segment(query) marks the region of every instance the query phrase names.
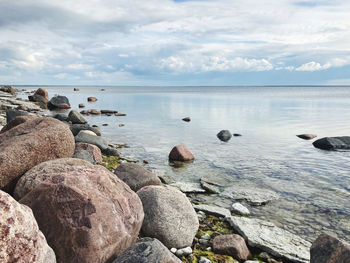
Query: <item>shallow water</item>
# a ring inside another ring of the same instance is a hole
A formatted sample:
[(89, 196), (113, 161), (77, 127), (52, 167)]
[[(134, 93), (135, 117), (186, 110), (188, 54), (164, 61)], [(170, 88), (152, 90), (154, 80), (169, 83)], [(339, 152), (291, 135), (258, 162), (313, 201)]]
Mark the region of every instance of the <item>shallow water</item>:
[[(227, 186), (233, 186), (241, 183), (277, 192), (281, 198), (263, 206), (249, 207), (255, 216), (269, 220), (311, 241), (321, 232), (330, 232), (343, 239), (350, 241), (350, 151), (324, 151), (314, 148), (311, 141), (305, 141), (294, 136), (301, 133), (315, 133), (318, 137), (350, 135), (350, 87), (151, 87), (79, 87), (80, 92), (74, 92), (72, 87), (52, 87), (46, 87), (51, 96), (55, 94), (66, 95), (70, 100), (73, 109), (77, 109), (78, 103), (84, 103), (87, 109), (113, 109), (123, 113), (127, 113), (127, 117), (87, 116), (89, 123), (100, 125), (107, 122), (108, 126), (102, 128), (104, 136), (112, 141), (127, 143), (131, 148), (123, 149), (123, 154), (141, 161), (145, 159), (149, 162), (148, 167), (160, 169), (180, 181), (197, 182), (202, 176), (223, 178), (228, 180)], [(180, 168), (170, 166), (167, 159), (172, 146), (184, 143), (196, 155), (196, 160), (192, 163)], [(234, 137), (227, 143), (220, 142), (215, 136), (221, 129), (227, 129), (234, 133), (240, 133), (243, 137)], [(206, 202), (228, 207), (234, 202), (214, 195), (202, 197)], [(97, 102), (89, 103), (85, 100), (90, 95), (98, 98)], [(191, 122), (187, 123), (180, 120), (187, 116), (191, 117)], [(37, 87), (24, 87), (29, 90)]]

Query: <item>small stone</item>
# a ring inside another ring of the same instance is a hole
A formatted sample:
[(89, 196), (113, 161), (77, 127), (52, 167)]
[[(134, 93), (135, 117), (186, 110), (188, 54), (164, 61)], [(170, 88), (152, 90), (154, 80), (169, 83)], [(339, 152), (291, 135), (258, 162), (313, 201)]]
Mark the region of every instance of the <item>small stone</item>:
[(199, 263), (210, 263), (212, 262), (208, 259), (202, 256), (203, 257), (200, 257)]
[(298, 137), (305, 140), (309, 140), (313, 139), (317, 137), (317, 135), (313, 134), (301, 134), (299, 135), (295, 135)]
[(250, 215), (250, 211), (244, 206), (240, 203), (237, 202), (232, 205), (232, 212), (234, 212), (236, 214), (241, 215), (248, 216)]
[(89, 102), (96, 102), (97, 100), (97, 98), (93, 97), (88, 97), (87, 100)]
[(229, 130), (222, 130), (217, 134), (217, 138), (221, 140), (222, 141), (226, 142), (230, 140), (232, 136), (232, 135)]
[(191, 247), (187, 247), (179, 249), (176, 251), (176, 255), (180, 257), (183, 255), (184, 256), (188, 256), (192, 254), (192, 252), (193, 252)]
[(171, 248), (170, 250), (174, 255), (176, 253), (177, 249), (178, 248)]
[(186, 122), (190, 122), (191, 121), (190, 117), (186, 117), (182, 119), (182, 120)]
[(122, 127), (126, 126), (124, 125), (126, 124), (120, 124), (117, 126)]
[(74, 88), (74, 91), (79, 91), (79, 89), (78, 88)]
[(241, 134), (235, 133), (234, 132), (233, 136), (238, 137), (243, 136)]
[(126, 116), (126, 114), (122, 113), (114, 113), (115, 116)]
[(207, 233), (206, 233), (200, 237), (202, 238), (200, 239), (210, 240), (210, 235)]
[(209, 240), (205, 239), (199, 239), (199, 243), (205, 246), (208, 246), (209, 244)]
[(102, 126), (108, 126), (108, 124), (104, 123), (106, 124), (102, 124)]
[(77, 106), (80, 108), (84, 108), (86, 106), (82, 103), (81, 103)]

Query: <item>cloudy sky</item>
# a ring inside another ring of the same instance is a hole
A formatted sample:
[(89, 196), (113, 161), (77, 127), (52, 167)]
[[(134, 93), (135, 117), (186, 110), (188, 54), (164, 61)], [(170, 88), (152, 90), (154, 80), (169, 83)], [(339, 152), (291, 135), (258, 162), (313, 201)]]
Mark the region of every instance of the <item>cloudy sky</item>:
[(350, 84), (350, 1), (339, 0), (193, 0), (60, 0), (0, 0), (0, 84), (62, 84), (85, 85), (277, 85), (311, 84), (315, 85)]

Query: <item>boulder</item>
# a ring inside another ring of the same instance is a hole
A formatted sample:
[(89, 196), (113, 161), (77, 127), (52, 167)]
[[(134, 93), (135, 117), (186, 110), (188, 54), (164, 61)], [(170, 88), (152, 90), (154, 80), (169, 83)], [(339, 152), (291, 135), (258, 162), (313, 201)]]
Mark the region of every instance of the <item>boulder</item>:
[(66, 114), (56, 113), (58, 114), (54, 114), (52, 117), (59, 120), (63, 122), (68, 122), (68, 116)]
[(32, 120), (38, 118), (37, 116), (33, 116), (30, 115), (26, 116), (18, 116), (13, 119), (13, 120), (8, 123), (1, 129), (0, 133), (3, 133), (25, 122), (29, 120)]
[(172, 161), (191, 161), (195, 158), (192, 152), (184, 145), (177, 145), (179, 146), (175, 146), (171, 151), (169, 155), (169, 160)]
[(222, 130), (217, 134), (217, 138), (221, 140), (222, 141), (226, 142), (229, 141), (232, 137), (232, 135), (230, 131), (228, 130)]
[(326, 234), (321, 234), (313, 243), (310, 251), (311, 255), (311, 259), (310, 263), (346, 263), (350, 262), (350, 244), (333, 237)]
[(190, 117), (186, 117), (182, 119), (182, 120), (186, 122), (190, 122), (191, 121)]
[(6, 119), (7, 123), (11, 122), (15, 117), (20, 116), (28, 116), (29, 114), (28, 112), (14, 109), (8, 109), (6, 112)]
[(10, 191), (20, 176), (33, 167), (40, 163), (48, 160), (67, 157), (71, 157), (73, 155), (75, 146), (74, 138), (68, 127), (68, 126), (57, 120), (49, 117), (42, 117), (29, 120), (1, 134), (0, 135), (0, 188)]
[(196, 233), (199, 227), (199, 223), (197, 215), (186, 195), (175, 189), (171, 188), (167, 188), (160, 186), (145, 186), (137, 192), (142, 202), (145, 214), (144, 221), (142, 225), (142, 232), (144, 236), (156, 238), (160, 240), (167, 248), (173, 248), (171, 247), (180, 248), (191, 246)]
[(313, 139), (317, 137), (317, 135), (313, 134), (298, 134), (300, 135), (295, 135), (298, 137), (305, 140), (309, 140)]
[(213, 251), (216, 253), (231, 256), (241, 262), (243, 262), (251, 258), (251, 254), (245, 242), (244, 238), (236, 234), (232, 234), (228, 235), (220, 235), (215, 237), (213, 241)]
[(75, 110), (71, 110), (69, 113), (68, 118), (67, 120), (71, 122), (73, 123), (71, 124), (83, 124), (87, 123), (87, 121), (79, 112)]
[(51, 160), (43, 162), (32, 168), (23, 175), (19, 180), (16, 185), (14, 192), (14, 197), (17, 201), (22, 198), (27, 194), (47, 179), (52, 177), (66, 172), (73, 171), (80, 167), (94, 167), (91, 163), (80, 159), (70, 158), (61, 158), (57, 159)]
[(70, 108), (70, 104), (68, 99), (67, 97), (58, 95), (59, 96), (52, 97), (50, 101), (48, 103), (48, 107), (50, 110), (61, 109), (68, 109)]
[(44, 89), (43, 88), (39, 88), (33, 95), (28, 96), (28, 98), (30, 101), (37, 102), (41, 108), (46, 109), (48, 108), (47, 104), (49, 100), (48, 92)]
[(97, 164), (102, 163), (102, 154), (100, 149), (96, 146), (91, 144), (83, 143), (76, 143), (75, 147), (75, 151), (73, 157), (74, 158), (76, 158), (84, 160), (93, 164)]
[(43, 97), (44, 99), (48, 101), (49, 99), (48, 93), (46, 89), (42, 88), (38, 88), (40, 89), (37, 89), (35, 93), (34, 94), (34, 95), (38, 95)]
[(47, 238), (48, 243), (54, 249), (58, 262), (67, 263), (86, 263), (90, 262), (99, 263), (110, 262), (120, 255), (136, 241), (141, 227), (144, 215), (141, 201), (135, 193), (123, 182), (102, 166), (82, 167), (48, 178), (19, 201), (32, 209), (41, 230)]
[(16, 94), (17, 91), (18, 90), (11, 86), (2, 86), (1, 88), (0, 86), (0, 91), (6, 92), (12, 94), (12, 95)]
[(108, 147), (108, 142), (104, 139), (98, 136), (93, 135), (85, 133), (80, 133), (74, 137), (76, 142), (81, 142), (95, 145), (101, 149), (101, 151), (102, 151), (106, 150), (109, 146)]
[(88, 97), (87, 100), (89, 102), (96, 102), (97, 100), (97, 98), (93, 97)]
[(97, 136), (101, 136), (101, 130), (97, 127), (91, 127), (90, 125), (86, 124), (74, 124), (70, 126), (70, 129), (74, 136), (78, 135), (78, 133), (82, 130), (90, 130), (94, 132)]
[(0, 262), (6, 263), (19, 262), (23, 263), (27, 262), (36, 263), (56, 263), (55, 255), (52, 249), (48, 245), (44, 236), (41, 232), (30, 208), (20, 204), (9, 195), (7, 193), (0, 191)]
[(181, 263), (182, 261), (172, 254), (159, 240), (152, 238), (142, 238), (137, 241), (138, 242), (126, 250), (123, 254), (116, 259), (113, 263)]
[(133, 163), (123, 163), (115, 169), (114, 174), (115, 174), (129, 186), (132, 190), (136, 192), (137, 191), (143, 187), (149, 185), (161, 185), (161, 182), (159, 178), (153, 173), (147, 170), (141, 166), (137, 164)]
[(313, 142), (314, 147), (325, 150), (329, 150), (346, 149), (350, 149), (350, 136), (344, 136), (340, 137), (325, 137), (317, 140)]
[(84, 133), (89, 134), (95, 136), (97, 136), (96, 133), (92, 132), (94, 131), (88, 130), (81, 130), (81, 132), (80, 130), (78, 134)]
[(311, 246), (311, 243), (287, 231), (280, 228), (269, 222), (258, 219), (231, 216), (226, 218), (227, 222), (243, 237), (244, 237), (250, 247), (256, 248), (266, 252), (278, 258), (282, 258), (290, 262), (301, 263), (305, 263), (309, 262), (310, 258), (309, 250)]

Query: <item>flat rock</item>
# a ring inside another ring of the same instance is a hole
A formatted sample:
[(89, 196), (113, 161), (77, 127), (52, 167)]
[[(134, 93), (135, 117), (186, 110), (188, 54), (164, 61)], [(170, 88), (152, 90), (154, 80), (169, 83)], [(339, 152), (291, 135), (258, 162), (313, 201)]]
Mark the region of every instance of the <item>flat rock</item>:
[(237, 202), (233, 204), (231, 208), (232, 212), (239, 215), (248, 216), (250, 215), (250, 213), (249, 209), (242, 205), (241, 203)]
[(313, 139), (317, 137), (317, 135), (313, 134), (298, 134), (300, 135), (295, 135), (298, 137), (305, 140), (309, 140)]
[(236, 234), (232, 234), (228, 235), (222, 235), (216, 236), (213, 240), (213, 251), (216, 253), (231, 256), (235, 259), (239, 260), (240, 262), (245, 261), (251, 258), (251, 254), (245, 242), (244, 238)]
[(199, 183), (195, 183), (181, 182), (177, 182), (170, 185), (170, 186), (178, 188), (181, 192), (186, 193), (205, 193), (206, 191), (207, 190), (203, 189)]
[(313, 142), (314, 147), (325, 150), (331, 150), (346, 149), (344, 150), (350, 149), (350, 136), (343, 136), (341, 137), (325, 137), (317, 140)]
[(249, 204), (254, 205), (262, 205), (279, 198), (278, 194), (270, 190), (265, 189), (261, 189), (251, 185), (247, 185), (243, 183), (241, 184), (236, 184), (235, 186), (226, 188), (221, 194), (224, 197), (231, 198), (237, 200), (244, 200), (248, 202)]
[(224, 179), (220, 177), (202, 177), (200, 180), (201, 184), (203, 182), (214, 185), (223, 187), (227, 185), (228, 182)]
[(73, 155), (75, 146), (74, 138), (68, 127), (68, 126), (57, 120), (49, 117), (42, 117), (29, 120), (5, 132), (0, 134), (0, 187), (7, 191), (11, 191), (19, 177), (33, 167), (40, 163), (48, 160), (67, 157), (71, 157)]
[(309, 250), (311, 246), (311, 243), (287, 231), (280, 228), (269, 222), (258, 219), (231, 216), (226, 218), (227, 222), (242, 236), (245, 238), (249, 246), (260, 249), (276, 257), (285, 259), (297, 263), (305, 263), (309, 262), (310, 258)]
[(133, 163), (123, 163), (117, 167), (114, 172), (115, 175), (126, 183), (132, 190), (136, 192), (137, 191), (143, 187), (149, 185), (161, 185), (161, 182), (159, 178), (153, 173), (147, 170), (141, 166), (137, 164)]
[(16, 200), (19, 200), (47, 179), (51, 178), (51, 177), (59, 175), (66, 172), (73, 171), (81, 167), (95, 167), (90, 163), (83, 160), (72, 158), (60, 158), (58, 159), (50, 160), (39, 164), (28, 171), (20, 178), (16, 185), (14, 192), (14, 196)]
[(203, 181), (202, 180), (200, 184), (201, 186), (205, 191), (209, 193), (216, 194), (220, 193), (220, 192), (219, 188), (211, 184), (207, 183)]
[(142, 235), (159, 239), (167, 248), (183, 248), (191, 245), (199, 227), (199, 223), (197, 215), (186, 195), (175, 189), (171, 188), (167, 188), (160, 186), (145, 186), (137, 192), (142, 202), (144, 208), (145, 216), (142, 227)]
[(202, 211), (206, 213), (207, 214), (209, 214), (222, 217), (229, 217), (231, 216), (231, 212), (227, 209), (221, 207), (208, 205), (202, 204), (198, 205), (193, 205), (193, 206), (196, 211)]
[(0, 262), (7, 263), (12, 263), (17, 262), (24, 263), (28, 262), (35, 263), (56, 263), (56, 258), (53, 250), (49, 247), (43, 234), (39, 229), (38, 225), (30, 208), (20, 204), (9, 195), (1, 190), (0, 192), (0, 258)]
[(144, 215), (141, 201), (135, 193), (123, 182), (105, 168), (97, 165), (92, 167), (82, 167), (48, 178), (21, 199), (20, 202), (28, 206), (32, 209), (39, 226), (46, 237), (50, 245), (55, 251), (58, 262), (71, 263), (110, 262), (120, 255), (136, 241), (141, 227)]
[(311, 255), (311, 259), (310, 263), (346, 263), (350, 262), (350, 244), (340, 240), (336, 238), (326, 234), (321, 234), (313, 243), (310, 251)]
[(123, 254), (113, 261), (113, 263), (181, 263), (182, 261), (172, 254), (159, 240), (152, 238), (142, 238), (137, 241), (138, 242), (126, 250)]

